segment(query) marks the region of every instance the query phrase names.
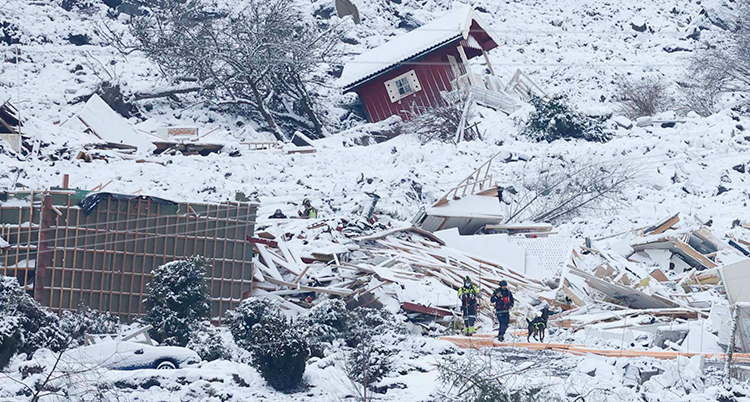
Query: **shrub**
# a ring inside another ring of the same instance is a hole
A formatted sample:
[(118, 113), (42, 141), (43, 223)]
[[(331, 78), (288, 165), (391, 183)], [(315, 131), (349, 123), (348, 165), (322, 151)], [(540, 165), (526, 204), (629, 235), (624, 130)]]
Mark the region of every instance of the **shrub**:
[(545, 141), (550, 142), (560, 139), (582, 139), (587, 141), (602, 142), (607, 142), (610, 138), (604, 130), (604, 119), (600, 117), (593, 117), (584, 115), (573, 109), (568, 103), (567, 98), (558, 95), (548, 100), (537, 97), (532, 97), (531, 102), (535, 109), (522, 131), (522, 134), (538, 142)]
[(621, 104), (624, 114), (631, 119), (635, 119), (642, 116), (652, 116), (657, 113), (666, 110), (670, 104), (670, 99), (667, 93), (667, 87), (659, 78), (650, 78), (637, 81), (622, 78), (618, 85), (618, 99)]
[(60, 323), (60, 328), (71, 340), (79, 345), (83, 345), (85, 341), (85, 334), (113, 334), (118, 332), (119, 328), (119, 318), (111, 315), (109, 312), (101, 312), (82, 305), (76, 312), (64, 311)]
[(345, 366), (345, 371), (349, 379), (368, 387), (372, 384), (381, 380), (386, 374), (392, 370), (393, 363), (392, 360), (393, 351), (380, 342), (375, 341), (373, 342), (362, 342), (347, 355)]
[(15, 278), (0, 276), (0, 368), (5, 366), (15, 353), (24, 353), (30, 357), (37, 350), (43, 347), (58, 352), (65, 349), (68, 343), (67, 337), (60, 329), (58, 317), (44, 308), (22, 289)]
[(323, 357), (323, 353), (326, 346), (330, 345), (334, 340), (340, 338), (343, 332), (347, 331), (350, 319), (350, 313), (346, 308), (345, 303), (339, 299), (326, 299), (309, 310), (308, 314), (301, 318), (301, 328), (310, 346), (312, 356)]
[(186, 347), (194, 351), (205, 361), (212, 361), (220, 359), (231, 360), (231, 355), (225, 346), (220, 333), (220, 330), (212, 326), (208, 322), (204, 322), (202, 326), (198, 330), (191, 333), (189, 342), (187, 343)]
[(363, 340), (368, 340), (375, 335), (384, 335), (391, 334), (402, 335), (406, 333), (405, 327), (397, 321), (396, 317), (388, 310), (361, 307), (352, 311), (349, 320), (349, 326), (344, 338), (348, 346), (353, 347), (357, 347)]
[(210, 301), (205, 278), (207, 261), (198, 255), (184, 260), (170, 262), (161, 266), (154, 271), (153, 279), (147, 287), (148, 294), (143, 304), (148, 312), (142, 321), (153, 326), (150, 334), (153, 339), (165, 345), (184, 346), (190, 341), (191, 334), (200, 328), (201, 322), (210, 314)]
[(277, 304), (265, 298), (251, 298), (244, 300), (235, 310), (227, 312), (225, 321), (228, 326), (238, 345), (251, 352), (253, 359), (252, 363), (269, 385), (278, 390), (289, 390), (295, 388), (301, 383), (305, 369), (306, 361), (309, 356), (309, 347), (301, 331), (297, 330), (285, 316)]

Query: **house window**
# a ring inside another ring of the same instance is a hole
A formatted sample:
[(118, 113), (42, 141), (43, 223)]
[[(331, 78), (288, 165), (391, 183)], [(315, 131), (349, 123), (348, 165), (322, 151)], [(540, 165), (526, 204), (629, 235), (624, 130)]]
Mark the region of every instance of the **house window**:
[(409, 86), (409, 81), (408, 77), (405, 77), (400, 79), (395, 82), (399, 95), (404, 96), (405, 96), (413, 92), (413, 91), (410, 85)]
[(391, 102), (397, 102), (406, 97), (422, 90), (421, 86), (414, 70), (411, 70), (385, 82), (385, 86)]

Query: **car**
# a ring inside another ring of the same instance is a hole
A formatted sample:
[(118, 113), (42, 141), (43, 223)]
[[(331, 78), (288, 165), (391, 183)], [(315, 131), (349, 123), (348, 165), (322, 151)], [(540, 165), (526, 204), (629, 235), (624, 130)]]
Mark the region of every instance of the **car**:
[(118, 341), (114, 342), (105, 342), (93, 345), (80, 347), (64, 352), (61, 358), (61, 363), (69, 367), (78, 366), (83, 366), (88, 368), (101, 367), (113, 370), (166, 369), (174, 369), (197, 365), (201, 360), (198, 354), (188, 348), (167, 346), (152, 346), (133, 342)]

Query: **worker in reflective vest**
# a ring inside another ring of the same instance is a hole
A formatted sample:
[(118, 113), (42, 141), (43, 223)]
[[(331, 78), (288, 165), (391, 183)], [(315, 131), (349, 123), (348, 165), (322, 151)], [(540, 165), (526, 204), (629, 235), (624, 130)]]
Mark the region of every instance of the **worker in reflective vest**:
[(475, 331), (474, 325), (476, 320), (478, 299), (479, 295), (479, 288), (472, 284), (471, 280), (467, 275), (464, 280), (464, 286), (459, 289), (458, 294), (462, 304), (462, 313), (465, 326), (464, 334), (471, 337)]
[(496, 316), (499, 323), (498, 338), (499, 342), (504, 340), (504, 335), (509, 325), (510, 319), (510, 310), (514, 304), (514, 299), (512, 294), (507, 287), (507, 282), (503, 279), (499, 284), (499, 288), (494, 291), (490, 300), (495, 306)]

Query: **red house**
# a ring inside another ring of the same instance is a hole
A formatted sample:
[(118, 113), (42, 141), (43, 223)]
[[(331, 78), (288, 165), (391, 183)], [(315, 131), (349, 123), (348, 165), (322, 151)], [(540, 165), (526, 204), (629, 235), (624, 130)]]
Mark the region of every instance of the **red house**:
[[(470, 91), (474, 100), (496, 109), (505, 110), (513, 108), (514, 101), (499, 84), (486, 53), (500, 44), (499, 40), (469, 6), (455, 8), (445, 15), (391, 41), (357, 56), (346, 64), (338, 83), (344, 92), (356, 92), (364, 103), (368, 120), (373, 123), (398, 114), (407, 121), (413, 113), (419, 113), (430, 107), (445, 102), (441, 93), (458, 89)], [(481, 76), (472, 73), (467, 67), (468, 60), (483, 55), (490, 74)]]

